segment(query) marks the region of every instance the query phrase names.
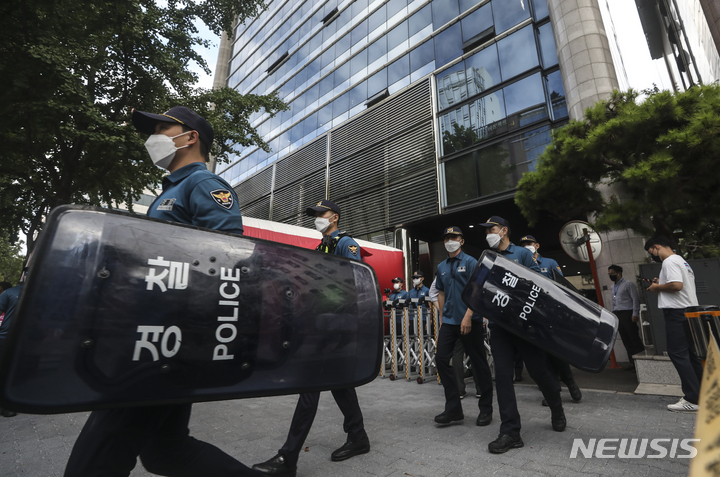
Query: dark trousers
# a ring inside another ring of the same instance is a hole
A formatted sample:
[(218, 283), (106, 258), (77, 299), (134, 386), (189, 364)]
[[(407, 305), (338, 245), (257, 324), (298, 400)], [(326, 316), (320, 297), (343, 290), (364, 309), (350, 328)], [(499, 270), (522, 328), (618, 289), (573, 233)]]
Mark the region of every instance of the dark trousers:
[(200, 477), (209, 475), (226, 477), (237, 476), (262, 476), (257, 472), (252, 470), (214, 446), (190, 437), (188, 427), (192, 404), (182, 404), (96, 411), (91, 413), (74, 446), (65, 470), (64, 477), (127, 477), (134, 468), (138, 455), (147, 471), (158, 475), (178, 477)]
[[(452, 366), (457, 382), (459, 393), (462, 395), (466, 393), (465, 373), (466, 373), (464, 358), (465, 356), (465, 351), (461, 341), (457, 340), (454, 347), (452, 361)], [(479, 384), (480, 380), (474, 367), (471, 366), (470, 370), (475, 384), (476, 394), (481, 395), (481, 387)]]
[(545, 352), (496, 325), (491, 324), (491, 348), (494, 359), (496, 391), (501, 420), (500, 434), (520, 435), (521, 421), (517, 405), (513, 381), (515, 353), (519, 352), (530, 376), (538, 385), (552, 412), (557, 412), (562, 410), (559, 384), (548, 368)]
[(517, 378), (522, 376), (523, 367), (523, 363), (522, 358), (519, 352), (516, 351), (515, 357), (514, 370), (514, 376)]
[(484, 339), (484, 330), (481, 322), (476, 320), (472, 322), (471, 332), (465, 335), (461, 334), (460, 325), (442, 324), (439, 331), (436, 356), (436, 365), (444, 390), (446, 402), (444, 411), (451, 412), (463, 412), (457, 380), (450, 363), (456, 341), (461, 341), (474, 369), (477, 373), (481, 396), (478, 400), (479, 412), (492, 413), (492, 399), (493, 395), (492, 376), (488, 364), (483, 343)]
[(627, 350), (630, 361), (632, 364), (632, 356), (645, 350), (645, 348), (639, 333), (638, 324), (632, 321), (632, 310), (614, 310), (613, 313), (618, 317), (619, 323), (619, 331), (623, 344)]
[(700, 387), (703, 371), (701, 359), (690, 350), (689, 339), (690, 334), (687, 320), (684, 315), (684, 309), (662, 309), (664, 315), (666, 330), (667, 352), (681, 379), (681, 386), (685, 400), (694, 404), (698, 403)]
[(574, 381), (574, 376), (570, 367), (568, 363), (552, 355), (547, 354), (547, 362), (550, 369), (559, 379), (563, 383), (568, 385)]
[[(318, 407), (320, 392), (300, 394), (299, 398), (286, 441), (279, 451), (290, 465), (296, 465), (302, 447), (312, 426)], [(343, 430), (348, 434), (348, 442), (355, 442), (367, 438), (364, 426), (362, 413), (359, 404), (355, 388), (332, 390), (333, 397), (344, 416)]]

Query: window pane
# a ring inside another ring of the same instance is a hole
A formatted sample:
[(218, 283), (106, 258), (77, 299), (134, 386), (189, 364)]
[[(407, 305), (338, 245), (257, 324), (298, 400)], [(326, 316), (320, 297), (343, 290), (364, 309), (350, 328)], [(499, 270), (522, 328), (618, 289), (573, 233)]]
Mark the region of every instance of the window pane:
[(482, 1), (483, 0), (461, 0), (459, 1), (460, 7), (460, 13), (463, 13), (468, 10)]
[(504, 88), (505, 101), (508, 118), (508, 127), (511, 129), (517, 128), (536, 121), (547, 118), (545, 96), (541, 80), (541, 76), (539, 73), (519, 81)]
[(435, 52), (436, 68), (442, 67), (444, 65), (461, 56), (462, 56), (462, 45), (460, 24), (456, 22), (456, 24), (445, 30), (434, 38)]
[(565, 94), (560, 71), (557, 71), (547, 76), (547, 88), (550, 99), (553, 112), (553, 118), (557, 120), (568, 116), (567, 104), (566, 103)]
[(372, 64), (373, 62), (381, 57), (387, 53), (387, 45), (386, 36), (382, 36), (368, 47), (368, 64)]
[(306, 97), (306, 105), (311, 105), (316, 102), (319, 98), (319, 84), (315, 84), (315, 85), (308, 89), (304, 94)]
[(332, 112), (332, 102), (318, 111), (318, 128), (322, 128), (324, 130), (329, 130), (332, 122), (333, 117)]
[(403, 8), (407, 5), (407, 0), (389, 0), (387, 4), (387, 18), (391, 18)]
[(317, 33), (311, 38), (309, 42), (310, 48), (310, 52), (314, 52), (318, 47), (322, 45), (322, 32), (318, 32), (320, 33)]
[(340, 56), (345, 52), (350, 49), (351, 45), (351, 35), (352, 34), (348, 33), (337, 41), (335, 45), (336, 56)]
[(334, 46), (335, 45), (331, 46), (323, 53), (321, 57), (322, 57), (321, 67), (324, 68), (328, 66), (333, 64), (335, 57), (335, 50)]
[(352, 18), (351, 13), (351, 9), (349, 8), (345, 8), (334, 22), (338, 31), (348, 23), (351, 19)]
[(368, 86), (368, 97), (371, 97), (381, 91), (387, 89), (387, 69), (385, 68), (380, 71), (371, 77), (367, 80)]
[(533, 0), (534, 11), (536, 20), (540, 20), (546, 18), (549, 14), (546, 0)]
[(369, 18), (369, 31), (371, 32), (373, 31), (385, 23), (386, 19), (386, 7), (387, 6), (383, 5), (374, 12)]
[(478, 142), (507, 131), (507, 122), (505, 119), (505, 110), (503, 92), (504, 91), (500, 90), (482, 97), (470, 103), (470, 117), (472, 129), (474, 134), (473, 141)]
[(464, 62), (460, 62), (452, 67), (438, 74), (437, 78), (438, 100), (439, 109), (442, 110), (455, 104), (463, 102), (468, 96), (467, 92), (465, 68)]
[(416, 71), (432, 61), (434, 58), (434, 54), (433, 41), (429, 40), (419, 46), (410, 52), (411, 71)]
[(391, 85), (409, 75), (410, 73), (410, 68), (409, 55), (405, 55), (388, 66), (388, 84)]
[(459, 11), (458, 0), (433, 0), (432, 3), (433, 25), (435, 30), (444, 25), (451, 20), (459, 15)]
[(390, 31), (387, 35), (388, 46), (387, 47), (388, 51), (390, 51), (408, 39), (408, 22), (404, 21), (396, 27)]
[(305, 108), (306, 98), (304, 94), (303, 94), (295, 98), (295, 100), (290, 104), (292, 104), (293, 114), (296, 114), (300, 112)]
[(307, 79), (307, 68), (303, 68), (295, 74), (295, 77), (296, 85), (302, 85)]
[(442, 141), (442, 154), (445, 155), (461, 150), (473, 144), (473, 133), (471, 126), (469, 110), (469, 106), (467, 105), (450, 111), (446, 113), (439, 118)]
[(528, 26), (498, 42), (498, 49), (503, 80), (507, 80), (521, 73), (539, 65), (533, 30), (532, 26)]
[(321, 58), (318, 58), (306, 66), (307, 74), (308, 79), (314, 78), (313, 77), (313, 76), (320, 72), (321, 66)]
[(428, 25), (432, 24), (432, 15), (431, 6), (427, 5), (417, 12), (410, 17), (408, 22), (409, 24), (409, 36), (416, 34)]
[(492, 8), (494, 16), (496, 34), (500, 33), (530, 17), (529, 5), (527, 0), (492, 0)]
[(367, 8), (369, 4), (369, 0), (355, 0), (352, 5), (351, 10), (352, 8), (352, 17), (355, 17), (363, 12), (365, 8)]
[(334, 87), (340, 86), (349, 79), (350, 65), (348, 61), (334, 71)]
[(351, 33), (352, 37), (352, 45), (354, 45), (360, 41), (368, 36), (368, 22), (369, 21), (365, 20), (354, 28)]
[(476, 163), (473, 152), (468, 154), (444, 163), (446, 181), (447, 201), (448, 205), (452, 205), (474, 199), (479, 196), (478, 189), (477, 178), (479, 174), (476, 170)]
[(466, 42), (482, 32), (493, 26), (492, 12), (489, 4), (477, 10), (462, 20), (462, 41)]
[(497, 45), (493, 44), (465, 60), (468, 91), (470, 97), (480, 93), (500, 83), (501, 79), (500, 71), (497, 53)]
[(355, 86), (350, 92), (350, 108), (357, 106), (364, 103), (367, 99), (367, 82), (363, 80), (363, 82)]
[(544, 68), (548, 68), (557, 64), (558, 63), (557, 52), (551, 24), (547, 23), (538, 29), (541, 55)]
[(534, 171), (536, 166), (538, 156), (542, 153), (551, 141), (551, 130), (549, 126), (545, 126), (515, 137), (510, 140), (511, 148), (510, 150), (512, 159), (513, 171), (512, 185), (515, 186), (525, 172)]
[(321, 80), (319, 84), (320, 96), (332, 91), (334, 87), (334, 75), (335, 74), (331, 73)]
[(352, 58), (350, 62), (351, 66), (351, 76), (359, 72), (367, 66), (367, 49), (364, 49)]

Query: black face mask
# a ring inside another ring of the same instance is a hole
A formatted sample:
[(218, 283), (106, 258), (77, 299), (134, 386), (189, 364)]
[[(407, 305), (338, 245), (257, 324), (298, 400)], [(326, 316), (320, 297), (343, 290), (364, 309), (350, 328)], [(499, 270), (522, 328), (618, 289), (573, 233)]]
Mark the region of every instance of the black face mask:
[(662, 259), (658, 256), (660, 255), (654, 255), (651, 253), (650, 252), (651, 259), (653, 262), (658, 263), (662, 263)]
[(614, 274), (610, 274), (609, 277), (611, 280), (612, 281), (614, 282), (618, 280), (618, 275)]

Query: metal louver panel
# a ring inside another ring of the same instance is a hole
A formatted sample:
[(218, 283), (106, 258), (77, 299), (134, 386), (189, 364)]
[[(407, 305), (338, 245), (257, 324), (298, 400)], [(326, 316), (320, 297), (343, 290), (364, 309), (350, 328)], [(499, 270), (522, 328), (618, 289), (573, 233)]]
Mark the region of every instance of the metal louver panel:
[(238, 197), (239, 204), (241, 209), (245, 205), (255, 201), (261, 197), (270, 194), (272, 185), (273, 167), (269, 167), (264, 170), (250, 177), (236, 185), (234, 189)]
[(276, 162), (275, 190), (276, 190), (289, 184), (296, 180), (326, 167), (327, 145), (327, 135)]
[(270, 197), (269, 195), (255, 202), (240, 207), (241, 212), (243, 216), (248, 217), (260, 219), (268, 220), (270, 215)]
[(291, 217), (301, 216), (305, 216), (306, 207), (313, 206), (319, 201), (325, 198), (325, 170), (323, 169), (293, 183), (281, 189), (276, 189), (274, 193), (273, 210), (273, 220), (278, 221), (282, 221)]
[(354, 120), (332, 132), (331, 153), (331, 163), (381, 141), (427, 118), (432, 118), (432, 110), (429, 80), (425, 80), (394, 98), (376, 107)]

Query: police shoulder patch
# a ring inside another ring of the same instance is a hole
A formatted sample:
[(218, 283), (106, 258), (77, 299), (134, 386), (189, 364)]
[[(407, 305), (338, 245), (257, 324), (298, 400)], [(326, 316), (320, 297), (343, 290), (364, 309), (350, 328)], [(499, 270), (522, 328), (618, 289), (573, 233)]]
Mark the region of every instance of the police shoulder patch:
[(351, 245), (349, 246), (348, 247), (349, 251), (354, 255), (352, 256), (356, 256), (358, 251), (358, 246), (356, 245)]
[(218, 190), (211, 191), (210, 194), (214, 201), (220, 206), (228, 210), (232, 208), (234, 202), (233, 197), (230, 191), (226, 189), (216, 189)]

